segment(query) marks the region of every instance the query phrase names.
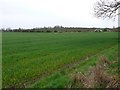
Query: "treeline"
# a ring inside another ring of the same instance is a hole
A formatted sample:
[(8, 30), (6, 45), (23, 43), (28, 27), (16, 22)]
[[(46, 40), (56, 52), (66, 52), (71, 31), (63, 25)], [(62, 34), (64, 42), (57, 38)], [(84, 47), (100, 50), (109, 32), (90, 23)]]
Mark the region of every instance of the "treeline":
[(2, 28), (0, 31), (5, 32), (60, 32), (58, 33), (65, 32), (99, 32), (99, 30), (103, 31), (104, 32), (109, 31), (113, 31), (117, 32), (118, 30), (118, 29), (104, 28), (99, 29), (101, 28), (97, 29), (99, 28), (87, 28), (73, 27), (65, 27), (59, 26), (55, 26), (53, 27), (49, 27), (37, 28), (27, 29), (23, 29), (21, 28), (17, 29), (5, 28), (7, 29)]

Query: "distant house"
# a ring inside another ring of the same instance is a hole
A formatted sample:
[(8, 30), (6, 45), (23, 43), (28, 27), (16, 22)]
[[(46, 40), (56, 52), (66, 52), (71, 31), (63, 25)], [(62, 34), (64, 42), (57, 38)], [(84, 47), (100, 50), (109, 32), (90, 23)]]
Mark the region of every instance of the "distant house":
[(95, 29), (94, 32), (103, 32), (103, 30), (101, 29)]

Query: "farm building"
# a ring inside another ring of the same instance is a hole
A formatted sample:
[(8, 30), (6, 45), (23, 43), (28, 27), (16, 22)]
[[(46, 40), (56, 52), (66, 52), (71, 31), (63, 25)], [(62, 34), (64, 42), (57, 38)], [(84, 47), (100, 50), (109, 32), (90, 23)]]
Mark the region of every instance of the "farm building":
[(94, 32), (103, 32), (103, 30), (101, 29), (95, 29)]

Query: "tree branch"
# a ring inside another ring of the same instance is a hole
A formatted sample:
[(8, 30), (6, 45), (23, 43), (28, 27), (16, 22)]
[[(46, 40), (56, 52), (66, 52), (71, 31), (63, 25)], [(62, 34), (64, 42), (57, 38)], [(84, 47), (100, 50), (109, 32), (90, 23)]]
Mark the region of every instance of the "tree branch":
[(108, 0), (104, 1), (106, 0), (101, 0), (97, 2), (95, 7), (94, 8), (95, 16), (100, 17), (106, 18), (107, 17), (112, 18), (119, 14), (119, 12), (117, 15), (117, 11), (120, 7), (120, 1), (116, 0), (110, 1)]

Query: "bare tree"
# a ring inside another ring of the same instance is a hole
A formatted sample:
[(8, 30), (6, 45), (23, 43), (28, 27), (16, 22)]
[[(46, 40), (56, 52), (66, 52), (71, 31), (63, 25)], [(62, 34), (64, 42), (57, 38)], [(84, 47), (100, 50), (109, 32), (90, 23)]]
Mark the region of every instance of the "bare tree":
[(96, 3), (94, 8), (95, 16), (105, 18), (109, 17), (107, 18), (112, 18), (116, 16), (116, 15), (120, 15), (120, 11), (118, 14), (117, 12), (119, 8), (120, 10), (120, 0), (100, 0), (97, 2)]

